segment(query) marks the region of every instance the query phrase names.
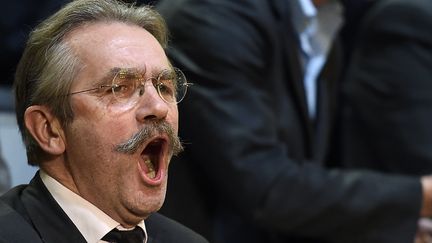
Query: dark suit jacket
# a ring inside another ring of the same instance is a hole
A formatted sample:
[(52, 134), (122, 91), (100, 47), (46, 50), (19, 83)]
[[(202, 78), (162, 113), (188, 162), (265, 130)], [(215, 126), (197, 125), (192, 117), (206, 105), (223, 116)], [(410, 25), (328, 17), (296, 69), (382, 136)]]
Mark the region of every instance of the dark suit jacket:
[(332, 112), (333, 82), (331, 66), (324, 73), (319, 83), (319, 104), (316, 124), (308, 119), (302, 80), (302, 71), (298, 62), (298, 43), (291, 26), (287, 0), (252, 0), (244, 1), (222, 0), (167, 0), (159, 2), (158, 9), (166, 19), (171, 33), (171, 48), (168, 53), (174, 64), (180, 67), (194, 85), (183, 102), (179, 104), (180, 120), (180, 135), (185, 143), (186, 150), (177, 161), (172, 162), (166, 203), (162, 211), (207, 236), (211, 242), (219, 243), (332, 242), (405, 243), (413, 240), (420, 206), (421, 190), (418, 178), (388, 177), (368, 172), (342, 172), (338, 170), (325, 170), (323, 160), (328, 142), (329, 124)]
[(369, 12), (365, 18), (355, 44), (351, 64), (344, 82), (342, 108), (340, 153), (343, 162), (349, 167), (371, 168), (381, 171), (418, 175), (428, 174), (432, 173), (432, 23), (432, 0), (381, 0)]
[[(29, 185), (22, 185), (14, 188), (0, 198), (0, 242), (11, 243), (26, 243), (30, 242), (35, 243), (58, 243), (65, 242), (75, 243), (86, 242), (82, 235), (51, 195), (44, 185), (37, 172)], [(145, 221), (150, 243), (158, 243), (163, 242), (167, 243), (180, 242), (184, 243), (197, 242), (203, 243), (208, 242), (200, 236), (178, 223), (159, 214), (155, 213)]]

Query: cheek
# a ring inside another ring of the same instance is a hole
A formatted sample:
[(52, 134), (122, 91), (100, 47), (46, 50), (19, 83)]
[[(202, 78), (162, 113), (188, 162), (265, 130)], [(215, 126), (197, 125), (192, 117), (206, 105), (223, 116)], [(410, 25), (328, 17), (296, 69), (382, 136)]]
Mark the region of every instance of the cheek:
[(72, 138), (73, 146), (77, 146), (84, 150), (93, 150), (93, 153), (105, 153), (109, 150), (125, 136), (125, 129), (128, 127), (118, 119), (109, 116), (104, 112), (98, 109), (78, 110), (77, 108), (74, 118), (74, 120), (71, 124), (71, 128), (69, 138)]
[(100, 180), (102, 179), (98, 176), (104, 175), (105, 178), (107, 175), (119, 172), (119, 154), (114, 152), (113, 148), (121, 141), (124, 136), (123, 126), (121, 126), (114, 121), (107, 123), (104, 121), (95, 122), (91, 120), (80, 119), (75, 122), (72, 130), (70, 132), (69, 137), (68, 158), (74, 171), (82, 176), (87, 178), (87, 181)]
[(120, 117), (115, 118), (109, 117), (105, 117), (105, 119), (98, 120), (95, 124), (94, 131), (87, 131), (91, 134), (96, 133), (99, 138), (101, 143), (110, 146), (111, 149), (116, 145), (123, 142), (131, 136), (136, 129), (133, 124), (125, 120)]
[(177, 105), (174, 107), (173, 107), (169, 114), (167, 119), (168, 121), (172, 126), (176, 134), (178, 133), (178, 112)]
[(101, 136), (113, 137), (117, 137), (122, 134), (127, 130), (127, 122), (125, 118), (127, 115), (124, 113), (115, 112), (111, 106), (107, 105), (96, 97), (80, 97), (80, 99), (76, 99), (72, 101), (72, 106), (74, 114), (74, 118), (76, 122), (89, 128), (84, 130), (90, 134), (97, 133)]

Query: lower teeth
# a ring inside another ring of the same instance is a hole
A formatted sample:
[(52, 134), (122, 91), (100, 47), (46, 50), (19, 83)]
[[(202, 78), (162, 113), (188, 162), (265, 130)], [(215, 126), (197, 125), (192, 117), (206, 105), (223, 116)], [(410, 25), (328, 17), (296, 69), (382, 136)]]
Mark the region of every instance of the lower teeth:
[(147, 176), (152, 179), (154, 179), (156, 175), (154, 171), (147, 173)]
[(152, 179), (155, 178), (156, 175), (154, 166), (153, 165), (150, 160), (146, 160), (145, 163), (146, 165), (149, 170), (149, 172), (147, 174), (148, 177)]

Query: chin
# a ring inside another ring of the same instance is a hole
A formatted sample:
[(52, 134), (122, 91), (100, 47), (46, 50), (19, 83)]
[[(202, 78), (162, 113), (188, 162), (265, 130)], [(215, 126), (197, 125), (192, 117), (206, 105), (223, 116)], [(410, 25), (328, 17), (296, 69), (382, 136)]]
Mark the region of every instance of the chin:
[(145, 196), (136, 201), (137, 202), (134, 206), (132, 210), (138, 215), (142, 217), (148, 217), (150, 214), (160, 210), (164, 202), (165, 198), (165, 191), (163, 192), (154, 192), (156, 193), (149, 195), (151, 196)]

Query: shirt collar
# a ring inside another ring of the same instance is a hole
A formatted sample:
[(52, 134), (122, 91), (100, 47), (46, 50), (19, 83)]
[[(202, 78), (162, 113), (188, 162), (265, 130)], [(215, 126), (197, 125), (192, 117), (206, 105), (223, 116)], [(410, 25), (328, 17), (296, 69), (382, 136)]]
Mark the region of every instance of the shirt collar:
[(315, 6), (314, 5), (311, 0), (298, 0), (298, 4), (299, 4), (302, 11), (301, 12), (305, 15), (303, 16), (309, 17), (313, 17), (317, 15), (317, 10)]
[[(114, 228), (118, 228), (120, 230), (126, 230), (121, 225), (95, 206), (80, 196), (70, 190), (53, 178), (41, 170), (40, 172), (40, 176), (43, 182), (53, 197), (75, 225), (81, 233), (88, 243), (98, 243), (102, 237)], [(147, 242), (148, 237), (144, 221), (143, 219), (137, 226), (143, 229), (145, 236), (145, 243)]]
[(317, 15), (317, 10), (311, 1), (312, 0), (288, 0), (290, 4), (291, 18), (294, 28), (297, 33), (304, 33), (309, 27), (310, 29), (311, 22), (316, 19)]

